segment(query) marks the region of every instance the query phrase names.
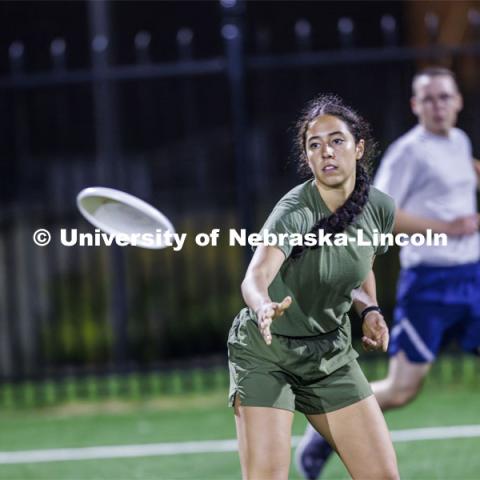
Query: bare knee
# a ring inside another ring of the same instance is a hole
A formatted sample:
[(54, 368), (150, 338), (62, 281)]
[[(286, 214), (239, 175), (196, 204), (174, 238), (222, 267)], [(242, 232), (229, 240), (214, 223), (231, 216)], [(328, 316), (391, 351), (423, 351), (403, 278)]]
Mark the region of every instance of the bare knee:
[(375, 382), (372, 386), (379, 405), (384, 410), (401, 407), (412, 401), (420, 391), (422, 387), (422, 381), (402, 381), (390, 377), (379, 382)]
[(248, 459), (246, 467), (247, 476), (247, 480), (262, 480), (266, 479), (279, 480), (288, 480), (288, 475), (290, 463), (290, 456), (286, 457), (285, 455), (278, 455), (278, 452), (274, 451), (267, 451), (264, 449), (256, 449), (249, 446), (247, 455)]
[(421, 389), (423, 382), (431, 367), (431, 363), (417, 363), (410, 361), (404, 352), (400, 351), (395, 356), (390, 359), (389, 366), (389, 373), (386, 379), (372, 384), (372, 387), (382, 409), (394, 408), (404, 406), (414, 399)]
[(235, 406), (235, 416), (243, 480), (261, 480), (265, 479), (282, 480), (288, 480), (288, 475), (290, 462), (291, 428), (294, 412), (266, 407), (243, 407), (237, 395)]
[(251, 445), (249, 445), (247, 449), (246, 479), (244, 480), (262, 480), (266, 479), (270, 480), (288, 480), (288, 476), (290, 463), (290, 455), (280, 455), (274, 449), (268, 450), (256, 448)]
[(414, 384), (406, 385), (392, 384), (388, 397), (389, 403), (389, 408), (396, 408), (404, 406), (411, 402), (417, 395), (421, 389), (421, 384)]

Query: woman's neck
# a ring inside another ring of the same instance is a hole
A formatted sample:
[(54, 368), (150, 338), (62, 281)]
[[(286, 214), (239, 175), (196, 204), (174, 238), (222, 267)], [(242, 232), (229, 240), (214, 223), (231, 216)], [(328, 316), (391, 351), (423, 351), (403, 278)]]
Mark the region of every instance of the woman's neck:
[(321, 183), (316, 180), (315, 183), (318, 190), (324, 202), (330, 211), (334, 212), (345, 203), (348, 198), (354, 190), (355, 182), (355, 178), (352, 179), (354, 180), (350, 180), (341, 185), (338, 185), (334, 187), (327, 186)]

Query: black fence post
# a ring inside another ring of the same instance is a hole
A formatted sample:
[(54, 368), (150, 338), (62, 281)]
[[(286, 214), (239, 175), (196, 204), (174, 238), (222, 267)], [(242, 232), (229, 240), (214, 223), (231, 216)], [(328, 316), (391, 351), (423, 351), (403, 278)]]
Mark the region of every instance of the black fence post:
[[(180, 93), (181, 91), (182, 110), (184, 122), (184, 128), (187, 133), (191, 133), (190, 131), (193, 127), (196, 121), (196, 112), (194, 106), (194, 90), (191, 78), (185, 78), (187, 79), (182, 79)], [(194, 37), (193, 31), (190, 28), (184, 27), (179, 29), (176, 36), (177, 50), (179, 61), (186, 62), (192, 60), (193, 56), (192, 44)]]
[[(27, 108), (25, 92), (21, 91), (15, 92), (14, 90), (13, 99), (14, 119), (15, 129), (14, 127), (16, 162), (16, 176), (19, 180), (19, 187), (20, 199), (27, 201), (26, 196), (30, 196), (30, 183), (32, 173), (29, 148), (30, 142), (30, 133), (27, 118)], [(13, 79), (24, 77), (25, 57), (25, 48), (23, 43), (19, 41), (15, 41), (9, 47), (9, 57), (11, 74)]]
[(294, 27), (295, 36), (296, 44), (298, 52), (303, 52), (308, 51), (312, 49), (312, 27), (310, 22), (303, 18), (296, 21)]
[[(236, 179), (236, 194), (240, 228), (246, 229), (247, 233), (251, 233), (253, 212), (250, 184), (250, 164), (247, 153), (247, 144), (248, 140), (247, 129), (247, 116), (246, 105), (245, 68), (243, 28), (244, 4), (242, 0), (220, 0), (223, 12), (223, 24), (221, 32), (225, 43), (227, 66), (227, 72), (231, 97), (231, 112), (233, 124), (233, 139)], [(243, 249), (245, 268), (251, 257), (251, 249), (247, 247)]]
[(97, 168), (97, 180), (102, 184), (112, 184), (116, 186), (122, 183), (124, 173), (120, 168), (119, 141), (118, 136), (119, 130), (118, 113), (116, 108), (115, 85), (105, 77), (109, 68), (111, 54), (110, 49), (111, 39), (109, 33), (109, 17), (108, 2), (101, 0), (89, 0), (92, 39), (91, 44), (92, 65), (94, 77), (93, 90), (94, 103), (95, 135), (97, 154), (96, 162)]
[[(27, 94), (23, 91), (14, 92), (13, 98), (15, 143), (15, 154), (17, 166), (16, 174), (19, 179), (18, 189), (19, 193), (17, 206), (14, 210), (14, 218), (11, 224), (10, 243), (7, 250), (15, 269), (16, 285), (11, 278), (13, 292), (12, 299), (16, 304), (15, 311), (17, 316), (11, 319), (12, 331), (16, 331), (17, 347), (21, 355), (20, 363), (14, 367), (21, 376), (36, 373), (38, 361), (37, 338), (38, 327), (33, 316), (36, 298), (32, 296), (36, 286), (32, 272), (34, 244), (31, 237), (32, 231), (31, 227), (34, 216), (30, 206), (33, 196), (35, 175), (30, 146), (31, 142), (27, 100)], [(22, 42), (16, 41), (9, 46), (9, 56), (11, 73), (13, 78), (21, 78), (25, 76), (25, 48)]]
[[(312, 50), (312, 27), (310, 22), (305, 19), (300, 19), (295, 22), (294, 29), (296, 46), (299, 54), (306, 53)], [(301, 103), (304, 103), (312, 94), (312, 85), (310, 73), (312, 69), (308, 68), (302, 68), (299, 78), (301, 97)]]
[[(272, 74), (267, 70), (257, 70), (252, 75), (255, 87), (249, 95), (252, 100), (252, 122), (250, 138), (251, 143), (250, 154), (250, 163), (252, 170), (255, 199), (261, 206), (262, 202), (262, 195), (267, 196), (271, 193), (273, 172), (275, 172), (275, 156), (272, 152), (272, 140), (274, 132), (273, 112), (275, 111), (275, 82), (271, 82)], [(260, 27), (255, 32), (254, 41), (255, 53), (261, 55), (268, 55), (271, 49), (272, 37), (271, 31), (266, 27)]]
[[(60, 148), (56, 151), (59, 153), (64, 153), (68, 136), (68, 118), (69, 114), (64, 87), (60, 87), (55, 93), (55, 109), (57, 124), (58, 138), (60, 141)], [(53, 72), (57, 73), (59, 76), (66, 72), (66, 51), (67, 47), (64, 38), (55, 38), (50, 45), (50, 54)]]
[[(199, 133), (200, 127), (198, 120), (195, 83), (192, 78), (181, 79), (180, 86), (181, 106), (184, 131), (186, 139), (186, 154), (190, 156), (194, 152), (195, 158), (188, 158), (188, 162), (193, 162), (192, 166), (196, 176), (196, 185), (198, 194), (204, 195), (207, 191), (207, 156), (202, 138)], [(189, 27), (183, 27), (178, 30), (176, 38), (178, 57), (181, 62), (190, 62), (193, 58), (193, 49), (194, 33)]]
[(338, 21), (337, 26), (339, 36), (340, 46), (345, 49), (354, 47), (354, 30), (355, 28), (353, 20), (349, 17), (341, 17)]
[(393, 47), (397, 46), (398, 42), (397, 24), (396, 20), (391, 14), (386, 14), (381, 17), (380, 23), (380, 27), (381, 27), (384, 44), (387, 47)]
[[(255, 73), (255, 87), (251, 94), (253, 98), (254, 112), (254, 118), (258, 119), (260, 118), (262, 122), (269, 119), (270, 115), (268, 114), (271, 110), (273, 106), (272, 97), (272, 85), (270, 81), (270, 72), (260, 70)], [(261, 55), (267, 55), (271, 48), (272, 37), (271, 32), (267, 27), (261, 27), (255, 31), (254, 41), (255, 49), (255, 53)]]
[[(398, 92), (401, 91), (401, 80), (399, 73), (395, 64), (390, 64), (386, 66), (386, 82), (385, 82), (387, 93), (386, 98), (387, 106), (384, 110), (383, 122), (384, 126), (384, 135), (389, 142), (399, 135), (400, 131), (399, 120), (399, 113), (401, 109), (400, 103), (406, 99), (401, 98)], [(380, 25), (385, 48), (394, 48), (397, 44), (398, 39), (397, 24), (396, 20), (392, 15), (386, 14), (380, 18)]]
[[(155, 142), (155, 132), (157, 128), (156, 121), (154, 95), (152, 89), (152, 85), (150, 81), (140, 83), (140, 80), (137, 84), (138, 108), (139, 117), (138, 122), (141, 129), (139, 137), (146, 149), (152, 148)], [(152, 64), (151, 54), (151, 42), (152, 40), (150, 32), (142, 30), (137, 33), (134, 38), (135, 62), (139, 67), (147, 68)]]
[[(97, 163), (97, 179), (102, 185), (109, 184), (121, 188), (125, 183), (125, 174), (121, 160), (119, 145), (119, 125), (115, 99), (114, 85), (105, 76), (109, 68), (111, 52), (109, 44), (111, 40), (110, 29), (110, 3), (103, 0), (90, 0), (88, 4), (89, 12), (90, 29), (92, 38), (92, 64), (95, 77), (93, 88), (94, 98)], [(113, 333), (113, 358), (117, 367), (123, 368), (128, 357), (128, 337), (127, 333), (128, 313), (128, 299), (127, 295), (125, 257), (121, 247), (113, 246), (109, 248), (109, 274), (107, 278), (109, 284), (111, 324)]]
[[(69, 205), (68, 196), (71, 192), (71, 177), (68, 170), (63, 170), (62, 158), (65, 154), (65, 149), (68, 136), (68, 110), (65, 87), (60, 86), (54, 93), (53, 106), (53, 118), (56, 142), (50, 163), (45, 166), (49, 173), (50, 180), (47, 185), (46, 200), (46, 213), (45, 217), (49, 218), (49, 225), (57, 231), (59, 226), (62, 228), (66, 227), (64, 222)], [(46, 277), (54, 298), (49, 300), (47, 316), (42, 326), (42, 340), (41, 338), (43, 376), (47, 379), (49, 370), (55, 363), (55, 357), (63, 347), (60, 335), (52, 336), (51, 331), (61, 331), (58, 327), (65, 319), (65, 313), (68, 318), (73, 318), (71, 306), (65, 300), (67, 296), (67, 282), (63, 279), (55, 285), (55, 270), (66, 271), (65, 267), (70, 249), (63, 249), (58, 245), (51, 245), (46, 252)], [(66, 71), (66, 54), (67, 46), (64, 38), (55, 38), (51, 43), (49, 49), (52, 71), (60, 76)], [(65, 399), (65, 390), (55, 384), (55, 399)], [(82, 342), (81, 334), (78, 341)]]
[(428, 41), (431, 51), (428, 60), (429, 62), (438, 63), (444, 58), (442, 53), (437, 51), (436, 48), (438, 44), (439, 36), (440, 22), (437, 14), (433, 12), (428, 12), (425, 14), (424, 21), (425, 27), (427, 31)]
[(425, 15), (424, 21), (427, 32), (430, 45), (434, 45), (437, 43), (439, 34), (439, 19), (437, 15), (433, 12), (427, 12)]
[(477, 9), (473, 8), (468, 11), (467, 17), (470, 27), (473, 31), (474, 42), (476, 43), (480, 42), (480, 9)]

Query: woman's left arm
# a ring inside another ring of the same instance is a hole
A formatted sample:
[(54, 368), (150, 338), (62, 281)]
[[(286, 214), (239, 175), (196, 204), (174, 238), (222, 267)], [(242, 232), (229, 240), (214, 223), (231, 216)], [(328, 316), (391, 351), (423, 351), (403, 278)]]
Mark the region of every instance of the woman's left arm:
[[(375, 350), (381, 350), (386, 352), (388, 348), (389, 338), (388, 328), (381, 312), (373, 310), (364, 315), (362, 327), (363, 334), (362, 341), (364, 349), (368, 351)], [(360, 288), (353, 290), (352, 295), (353, 303), (358, 314), (362, 317), (362, 312), (367, 308), (373, 306), (378, 306), (376, 294), (376, 283), (373, 268), (368, 274), (366, 279), (363, 283)]]

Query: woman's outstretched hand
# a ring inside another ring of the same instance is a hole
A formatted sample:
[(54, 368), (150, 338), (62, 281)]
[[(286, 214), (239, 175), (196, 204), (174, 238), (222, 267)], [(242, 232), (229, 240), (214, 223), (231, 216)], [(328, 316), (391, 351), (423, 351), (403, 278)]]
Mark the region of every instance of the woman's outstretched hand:
[(378, 311), (372, 311), (367, 313), (363, 321), (362, 330), (364, 335), (362, 338), (363, 348), (367, 351), (372, 351), (379, 350), (386, 352), (388, 348), (389, 340), (389, 330), (383, 317)]
[(256, 314), (257, 316), (259, 329), (267, 345), (270, 345), (272, 340), (272, 336), (270, 331), (270, 327), (273, 320), (275, 318), (283, 315), (285, 310), (291, 305), (292, 301), (291, 297), (287, 296), (280, 303), (276, 302), (269, 302), (264, 304), (259, 308), (257, 309)]

